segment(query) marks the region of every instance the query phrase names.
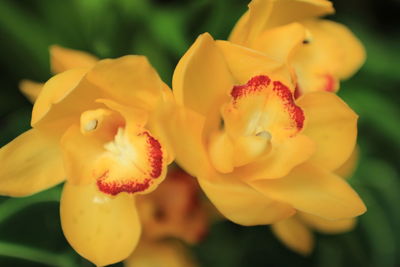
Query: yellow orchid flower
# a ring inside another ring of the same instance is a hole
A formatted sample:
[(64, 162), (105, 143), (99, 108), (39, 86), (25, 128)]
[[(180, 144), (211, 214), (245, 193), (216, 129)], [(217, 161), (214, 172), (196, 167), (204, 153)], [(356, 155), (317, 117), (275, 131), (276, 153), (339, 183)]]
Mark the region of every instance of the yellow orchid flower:
[[(336, 92), (339, 88), (339, 80), (348, 78), (361, 66), (365, 59), (365, 52), (363, 46), (351, 32), (343, 25), (327, 20), (318, 19), (319, 16), (330, 14), (334, 12), (331, 2), (318, 0), (297, 0), (293, 1), (279, 0), (253, 0), (249, 6), (249, 10), (239, 21), (233, 30), (230, 37), (231, 41), (247, 46), (264, 53), (278, 60), (287, 62), (294, 70), (293, 77), (297, 80), (294, 94), (296, 98), (307, 92), (320, 91)], [(299, 211), (295, 216), (279, 222), (272, 226), (273, 232), (290, 248), (302, 254), (308, 254), (313, 250), (314, 241), (310, 228), (325, 233), (338, 233), (351, 230), (355, 224), (355, 219), (350, 219), (331, 221)], [(353, 166), (342, 166), (348, 169), (340, 173), (344, 177), (349, 176), (349, 170)], [(354, 157), (351, 157), (346, 165), (355, 165)]]
[[(356, 226), (356, 218), (345, 219), (341, 220), (327, 220), (317, 216), (302, 212), (298, 212), (297, 214), (289, 218), (276, 223), (272, 225), (272, 231), (282, 243), (294, 251), (301, 254), (306, 255), (310, 254), (313, 250), (315, 241), (312, 232), (314, 230), (321, 233), (328, 234), (336, 234), (350, 231)], [(356, 148), (349, 159), (339, 168), (334, 172), (345, 178), (351, 177), (356, 167), (357, 159), (358, 149)]]
[(195, 263), (190, 254), (183, 244), (179, 243), (177, 239), (182, 240), (189, 244), (194, 244), (200, 242), (207, 231), (208, 225), (205, 203), (201, 201), (199, 188), (194, 178), (189, 175), (177, 167), (171, 167), (164, 182), (152, 193), (138, 197), (137, 202), (138, 209), (143, 228), (142, 236), (138, 246), (130, 257), (124, 262), (126, 267), (132, 266), (151, 267), (180, 267), (195, 266)]
[(0, 194), (10, 196), (26, 196), (46, 189), (66, 180), (63, 190), (60, 205), (61, 224), (65, 236), (73, 248), (82, 256), (100, 266), (116, 263), (128, 257), (137, 245), (141, 231), (141, 227), (135, 203), (136, 195), (150, 193), (165, 178), (167, 164), (173, 160), (152, 126), (155, 122), (153, 114), (160, 104), (171, 100), (170, 91), (144, 56), (126, 56), (116, 59), (107, 59), (98, 61), (84, 53), (60, 48), (52, 47), (52, 68), (55, 73), (60, 72), (42, 86), (30, 83), (22, 83), (22, 90), (31, 92), (31, 100), (37, 96), (32, 113), (32, 128), (1, 148), (0, 153), (2, 168), (0, 175)]
[(334, 13), (332, 3), (326, 0), (253, 0), (249, 5), (249, 10), (243, 15), (234, 28), (229, 39), (233, 42), (262, 52), (278, 60), (287, 62), (293, 69), (293, 74), (297, 81), (296, 97), (307, 92), (322, 91), (336, 92), (339, 88), (339, 80), (345, 79), (351, 76), (358, 70), (365, 60), (365, 51), (362, 45), (352, 32), (343, 25), (335, 22), (317, 18), (321, 16)]
[(357, 116), (337, 95), (326, 92), (312, 92), (294, 100), (293, 95), (295, 88), (291, 73), (286, 64), (273, 59), (262, 53), (225, 41), (214, 41), (209, 34), (203, 34), (196, 41), (178, 63), (173, 78), (173, 91), (179, 108), (171, 111), (166, 108), (158, 114), (164, 123), (164, 132), (180, 166), (193, 176), (197, 177), (200, 185), (208, 197), (225, 217), (239, 224), (246, 225), (271, 224), (294, 215), (298, 210), (332, 220), (351, 218), (364, 213), (366, 209), (362, 201), (354, 190), (340, 177), (332, 173), (347, 160), (352, 152), (356, 142), (356, 129)]

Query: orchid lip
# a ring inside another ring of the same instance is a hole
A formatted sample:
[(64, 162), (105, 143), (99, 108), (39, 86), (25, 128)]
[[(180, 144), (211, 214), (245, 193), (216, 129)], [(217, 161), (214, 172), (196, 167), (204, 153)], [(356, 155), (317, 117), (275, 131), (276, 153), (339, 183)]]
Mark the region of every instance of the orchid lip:
[[(90, 171), (92, 176), (96, 181), (98, 189), (102, 192), (109, 195), (116, 195), (123, 192), (128, 193), (143, 193), (152, 190), (162, 179), (164, 167), (164, 151), (160, 142), (140, 123), (128, 116), (128, 112), (123, 113), (114, 111), (109, 109), (88, 110), (81, 115), (81, 134), (89, 138), (96, 139), (93, 143), (96, 148), (98, 154), (93, 160), (93, 166)], [(114, 105), (118, 108), (124, 108), (120, 106)]]
[(101, 162), (99, 171), (95, 173), (98, 189), (104, 193), (114, 196), (122, 192), (134, 194), (135, 193), (141, 193), (151, 189), (156, 182), (155, 181), (163, 175), (163, 151), (160, 143), (148, 131), (140, 131), (136, 133), (128, 133), (128, 129), (124, 127), (119, 127), (113, 140), (104, 145), (105, 152)]
[(263, 75), (253, 76), (245, 85), (237, 85), (232, 88), (230, 101), (223, 110), (224, 123), (228, 126), (227, 129), (235, 136), (246, 136), (255, 134), (257, 136), (265, 137), (269, 139), (276, 135), (292, 137), (302, 130), (304, 122), (304, 114), (300, 107), (296, 105), (293, 93), (285, 84), (278, 80), (272, 80), (269, 76)]
[(236, 168), (249, 164), (265, 156), (272, 151), (272, 146), (279, 145), (287, 139), (295, 136), (303, 129), (304, 121), (304, 115), (303, 111), (296, 103), (291, 89), (279, 80), (274, 80), (265, 75), (258, 75), (253, 77), (245, 84), (233, 86), (230, 93), (231, 99), (221, 108), (223, 126), (218, 129), (209, 139), (209, 152), (212, 163), (217, 170), (222, 173), (227, 173), (231, 172)]

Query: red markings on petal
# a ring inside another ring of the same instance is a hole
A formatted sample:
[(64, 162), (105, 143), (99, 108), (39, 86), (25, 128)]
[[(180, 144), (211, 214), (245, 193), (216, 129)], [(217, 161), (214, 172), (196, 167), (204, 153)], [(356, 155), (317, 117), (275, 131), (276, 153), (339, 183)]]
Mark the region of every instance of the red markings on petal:
[[(291, 137), (298, 133), (303, 127), (305, 117), (302, 109), (295, 104), (294, 92), (281, 82), (272, 80), (267, 76), (263, 75), (259, 75), (252, 78), (244, 85), (234, 86), (231, 92), (232, 98), (230, 104), (226, 106), (225, 115), (228, 119), (225, 123), (235, 125), (232, 129), (245, 129), (242, 131), (256, 132), (259, 128), (269, 132), (273, 135), (276, 134), (274, 138), (278, 139), (284, 136)], [(297, 87), (297, 93), (300, 93)]]
[(157, 140), (153, 137), (147, 132), (143, 132), (142, 134), (147, 136), (147, 143), (149, 147), (149, 161), (151, 166), (151, 170), (150, 174), (151, 178), (158, 178), (161, 174), (162, 170), (163, 156), (161, 145), (158, 140)]
[[(147, 170), (143, 169), (131, 177), (129, 177), (129, 173), (124, 177), (120, 177), (120, 173), (117, 174), (112, 171), (108, 170), (97, 178), (97, 186), (101, 192), (114, 196), (122, 192), (131, 193), (143, 192), (153, 185), (153, 181), (161, 176), (163, 169), (163, 153), (161, 145), (159, 141), (153, 137), (146, 131), (139, 134), (139, 136), (144, 136), (146, 139), (146, 145), (147, 147), (146, 152), (139, 156), (148, 159), (148, 166)], [(124, 169), (124, 166), (120, 167)]]
[(107, 180), (109, 173), (107, 170), (104, 174), (99, 177), (97, 181), (97, 185), (100, 191), (107, 194), (115, 196), (116, 195), (122, 192), (131, 193), (142, 192), (149, 188), (151, 184), (151, 179), (144, 179), (143, 181), (139, 182), (133, 181), (136, 179), (134, 179), (127, 181), (107, 181)]
[(292, 93), (289, 88), (280, 82), (278, 81), (274, 81), (273, 84), (273, 90), (282, 101), (286, 109), (294, 123), (296, 128), (300, 131), (303, 127), (305, 117), (304, 116), (303, 110), (295, 104), (294, 99)]
[(336, 85), (336, 81), (334, 77), (332, 75), (328, 74), (324, 76), (326, 81), (325, 85), (324, 90), (328, 92), (334, 92), (335, 90)]
[(244, 96), (246, 96), (250, 94), (262, 91), (265, 88), (270, 84), (271, 80), (268, 76), (263, 75), (259, 75), (254, 77), (247, 82), (247, 84), (243, 85), (234, 86), (231, 92), (231, 95), (233, 99), (234, 103), (240, 98)]

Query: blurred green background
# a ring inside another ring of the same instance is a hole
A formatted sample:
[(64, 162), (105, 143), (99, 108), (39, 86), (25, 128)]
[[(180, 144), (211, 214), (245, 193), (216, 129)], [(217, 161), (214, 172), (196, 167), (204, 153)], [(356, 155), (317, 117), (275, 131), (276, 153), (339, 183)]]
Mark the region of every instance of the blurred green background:
[[(241, 227), (228, 222), (220, 222), (213, 226), (207, 239), (192, 250), (200, 265), (209, 267), (308, 266), (334, 267), (339, 266), (400, 266), (400, 152), (400, 103), (399, 99), (400, 81), (400, 2), (396, 0), (336, 0), (334, 4), (338, 13), (330, 18), (348, 25), (366, 45), (368, 60), (360, 72), (350, 80), (342, 83), (340, 94), (360, 115), (359, 130), (360, 160), (358, 170), (350, 181), (368, 205), (368, 212), (360, 218), (358, 225), (354, 232), (333, 236), (319, 234), (315, 251), (310, 257), (302, 257), (288, 250), (276, 240), (267, 227)], [(217, 39), (226, 39), (235, 22), (246, 9), (248, 0), (199, 0), (193, 1), (103, 0), (0, 0), (0, 81), (0, 144), (4, 145), (29, 127), (31, 104), (18, 92), (18, 83), (23, 77), (42, 82), (50, 77), (48, 47), (52, 44), (88, 51), (100, 57), (116, 57), (128, 54), (145, 54), (159, 72), (164, 81), (170, 84), (173, 70), (180, 57), (200, 33), (208, 31)], [(3, 196), (0, 200), (0, 266), (92, 266), (69, 247), (61, 232), (58, 211), (59, 187), (28, 198), (10, 199)]]

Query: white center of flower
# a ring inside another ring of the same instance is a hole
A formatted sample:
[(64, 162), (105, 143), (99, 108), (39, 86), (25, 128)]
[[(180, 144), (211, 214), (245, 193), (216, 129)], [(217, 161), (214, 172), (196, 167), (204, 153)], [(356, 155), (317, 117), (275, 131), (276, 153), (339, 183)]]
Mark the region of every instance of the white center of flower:
[(129, 139), (125, 133), (125, 129), (121, 128), (119, 128), (117, 133), (115, 136), (113, 141), (109, 142), (104, 145), (104, 148), (120, 161), (120, 163), (128, 165), (133, 164), (134, 161), (137, 157), (137, 152), (132, 145), (129, 140)]

